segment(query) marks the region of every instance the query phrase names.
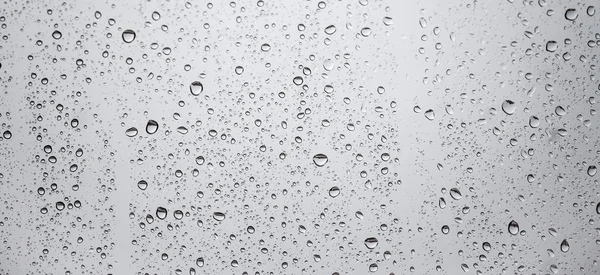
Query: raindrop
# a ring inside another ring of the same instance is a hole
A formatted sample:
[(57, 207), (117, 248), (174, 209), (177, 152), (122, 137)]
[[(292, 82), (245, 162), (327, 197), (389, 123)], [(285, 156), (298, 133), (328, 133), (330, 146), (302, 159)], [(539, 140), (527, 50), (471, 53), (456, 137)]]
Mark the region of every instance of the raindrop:
[(389, 26), (393, 24), (394, 22), (393, 23), (393, 18), (389, 17), (384, 17), (383, 20), (384, 25)]
[(508, 226), (508, 230), (510, 234), (514, 235), (518, 234), (519, 230), (519, 225), (516, 221), (512, 220), (509, 224)]
[(587, 170), (587, 174), (592, 177), (597, 173), (597, 167), (593, 165), (589, 166)]
[(595, 7), (593, 6), (589, 6), (587, 9), (587, 13), (589, 16), (593, 16), (595, 13)]
[(266, 52), (270, 50), (271, 48), (272, 47), (268, 44), (266, 43), (261, 45), (261, 50), (264, 52)]
[(570, 21), (575, 21), (577, 19), (578, 15), (577, 11), (576, 10), (571, 8), (572, 9), (567, 9), (565, 13), (565, 18)]
[(570, 247), (570, 246), (566, 239), (565, 239), (561, 242), (560, 246), (560, 250), (565, 253), (569, 251)]
[(144, 180), (140, 180), (137, 184), (137, 185), (140, 190), (146, 190), (146, 189), (148, 185), (148, 183)]
[(237, 66), (235, 69), (235, 73), (238, 75), (240, 75), (244, 72), (244, 68), (241, 66)]
[(443, 225), (445, 226), (442, 226), (441, 230), (443, 234), (448, 234), (450, 230), (448, 225)]
[(134, 127), (132, 127), (126, 130), (126, 135), (129, 137), (134, 137), (138, 134), (138, 130)]
[(198, 165), (203, 165), (205, 161), (205, 158), (202, 156), (197, 156), (195, 160)]
[(136, 33), (132, 30), (130, 29), (126, 29), (128, 30), (123, 31), (122, 36), (123, 41), (127, 43), (130, 43), (134, 41), (136, 37)]
[(60, 202), (56, 202), (55, 206), (57, 210), (61, 211), (64, 210), (65, 206), (65, 204), (64, 203), (59, 201)]
[(324, 29), (326, 30), (324, 30), (326, 34), (331, 35), (335, 33), (336, 31), (336, 27), (333, 25), (329, 25), (329, 26)]
[(163, 207), (158, 207), (156, 211), (156, 215), (159, 219), (164, 220), (167, 216), (167, 210)]
[(149, 134), (153, 134), (157, 132), (158, 128), (158, 123), (154, 120), (149, 120), (147, 123), (146, 128), (146, 132)]
[(4, 139), (10, 139), (12, 137), (12, 133), (10, 131), (6, 130), (7, 131), (4, 131), (2, 136), (3, 136)]
[(555, 52), (558, 48), (558, 43), (555, 41), (551, 40), (546, 43), (546, 50), (549, 52)]
[(204, 260), (201, 256), (200, 258), (197, 258), (196, 263), (197, 266), (199, 267), (203, 267), (205, 263), (204, 264)]
[(322, 154), (318, 154), (313, 157), (313, 162), (319, 167), (321, 167), (325, 165), (328, 161), (328, 157), (326, 155)]
[(223, 221), (225, 218), (225, 214), (221, 212), (214, 212), (213, 214), (213, 218), (218, 221)]
[(58, 40), (59, 39), (62, 37), (62, 33), (60, 31), (56, 30), (52, 33), (52, 36), (53, 38)]
[(370, 237), (364, 240), (364, 242), (365, 246), (369, 249), (374, 249), (378, 244), (378, 240), (374, 237)]
[(195, 81), (190, 84), (190, 91), (192, 95), (196, 96), (201, 95), (199, 94), (203, 92), (203, 84), (199, 81)]
[(529, 119), (529, 123), (530, 127), (535, 128), (539, 127), (540, 123), (540, 122), (539, 118), (535, 116), (531, 116)]
[(483, 242), (482, 245), (483, 250), (485, 251), (489, 251), (491, 250), (491, 246), (489, 242)]
[(372, 272), (376, 272), (378, 269), (378, 265), (374, 263), (372, 264), (370, 264), (369, 267), (369, 271)]
[(509, 100), (505, 100), (502, 104), (502, 110), (508, 115), (513, 115), (516, 110), (516, 105), (513, 101)]
[(450, 196), (455, 200), (460, 200), (462, 198), (462, 194), (460, 192), (457, 188), (453, 188), (451, 189), (450, 190)]
[(435, 114), (433, 110), (432, 109), (428, 109), (430, 110), (427, 110), (424, 114), (427, 119), (431, 121), (435, 119)]
[(337, 197), (340, 193), (341, 192), (339, 188), (336, 186), (332, 187), (329, 191), (329, 195), (333, 198)]

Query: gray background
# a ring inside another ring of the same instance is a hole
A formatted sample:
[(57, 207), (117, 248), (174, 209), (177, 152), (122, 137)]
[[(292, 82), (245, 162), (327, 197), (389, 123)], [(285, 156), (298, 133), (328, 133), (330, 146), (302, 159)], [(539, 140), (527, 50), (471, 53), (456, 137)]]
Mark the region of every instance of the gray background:
[[(567, 274), (599, 274), (597, 212), (599, 190), (597, 176), (588, 176), (588, 166), (598, 165), (596, 110), (599, 17), (585, 12), (598, 1), (324, 1), (324, 8), (316, 1), (244, 1), (188, 2), (162, 1), (5, 2), (0, 9), (0, 130), (13, 133), (0, 141), (0, 240), (0, 274), (179, 274), (239, 274), (370, 274), (369, 265), (378, 264), (377, 274)], [(200, 80), (205, 88), (200, 96), (190, 94), (189, 84)], [(143, 129), (150, 118), (160, 123), (157, 133), (150, 135)], [(133, 43), (124, 43), (120, 35), (128, 28), (137, 32)], [(515, 113), (509, 116), (501, 108), (506, 99), (515, 103)], [(330, 161), (318, 168), (311, 157), (325, 153)], [(57, 210), (56, 202), (73, 203), (78, 199), (82, 206)], [(522, 232), (511, 236), (507, 226), (514, 219)], [(379, 240), (376, 248), (368, 249), (363, 242), (371, 236)], [(574, 22), (564, 18), (569, 7), (579, 14)], [(156, 208), (167, 208), (167, 219), (157, 219)], [(556, 52), (546, 51), (547, 41), (558, 41)], [(139, 129), (135, 138), (124, 134), (130, 126)], [(331, 198), (329, 189), (337, 185), (341, 195)], [(458, 188), (462, 198), (454, 200), (449, 189)], [(223, 222), (213, 219), (213, 212), (226, 213)], [(529, 125), (531, 115), (541, 120), (537, 128)], [(140, 179), (149, 182), (146, 191), (136, 187)], [(570, 243), (568, 252), (560, 252), (563, 239)], [(180, 221), (173, 216), (176, 209), (186, 214)], [(324, 29), (335, 24), (336, 32), (329, 36)], [(302, 75), (304, 88), (292, 82)], [(436, 116), (430, 121), (425, 114), (430, 108)], [(60, 40), (51, 37), (55, 29), (62, 33)], [(393, 25), (384, 25), (385, 16), (393, 18)], [(491, 251), (482, 249), (482, 242), (490, 242)], [(372, 29), (369, 36), (360, 35), (365, 27)], [(195, 162), (198, 155), (206, 160), (201, 166)], [(198, 257), (205, 259), (202, 268), (195, 263)], [(332, 94), (324, 91), (326, 84), (334, 87)], [(44, 153), (45, 145), (52, 145), (52, 153)], [(161, 14), (159, 21), (152, 18), (154, 10)], [(245, 68), (241, 75), (234, 73), (237, 66)], [(443, 225), (449, 225), (449, 234), (442, 234)], [(567, 112), (557, 116), (557, 105)], [(334, 69), (325, 69), (328, 58)], [(260, 50), (268, 42), (270, 51)], [(440, 208), (440, 197), (448, 206)], [(147, 215), (155, 217), (149, 225)]]

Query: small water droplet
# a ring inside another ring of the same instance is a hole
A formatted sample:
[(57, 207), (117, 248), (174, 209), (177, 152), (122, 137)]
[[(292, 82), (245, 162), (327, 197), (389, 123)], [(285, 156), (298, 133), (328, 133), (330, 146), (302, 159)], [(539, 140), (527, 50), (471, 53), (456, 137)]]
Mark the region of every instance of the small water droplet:
[(394, 23), (393, 18), (389, 17), (384, 17), (383, 20), (384, 25), (389, 26), (393, 24)]

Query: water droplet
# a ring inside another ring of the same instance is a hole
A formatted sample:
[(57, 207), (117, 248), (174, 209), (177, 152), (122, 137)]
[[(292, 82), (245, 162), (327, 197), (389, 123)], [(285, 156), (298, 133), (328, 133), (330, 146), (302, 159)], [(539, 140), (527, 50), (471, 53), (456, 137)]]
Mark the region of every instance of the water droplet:
[(483, 250), (485, 251), (489, 251), (491, 250), (491, 246), (489, 242), (483, 242), (482, 245)]
[(65, 206), (65, 204), (64, 203), (59, 201), (60, 202), (56, 202), (55, 206), (57, 210), (61, 211), (64, 210)]
[(445, 226), (442, 226), (441, 230), (443, 234), (448, 234), (450, 230), (448, 225), (443, 225)]
[(318, 154), (313, 157), (313, 162), (319, 167), (321, 167), (325, 165), (328, 161), (328, 157), (326, 155), (322, 154)]
[(566, 113), (565, 109), (561, 106), (557, 106), (555, 109), (555, 113), (559, 116), (564, 116)]
[(513, 115), (516, 110), (516, 105), (513, 101), (509, 100), (505, 100), (502, 104), (502, 110), (508, 115)]
[(551, 40), (546, 43), (546, 50), (549, 52), (555, 52), (558, 48), (558, 43), (555, 41)]
[(561, 242), (560, 246), (560, 250), (565, 253), (569, 251), (570, 247), (570, 246), (566, 239), (565, 239)]
[(196, 263), (197, 266), (199, 267), (203, 267), (205, 263), (203, 258), (201, 257), (199, 258), (197, 258)]
[(424, 114), (427, 119), (431, 121), (435, 119), (435, 114), (433, 110), (432, 109), (428, 109), (430, 110), (427, 110)]
[(508, 225), (508, 230), (511, 235), (515, 235), (518, 234), (519, 230), (519, 225), (516, 221), (512, 220)]
[(384, 25), (389, 26), (393, 24), (394, 23), (393, 18), (389, 17), (384, 17), (383, 20)]
[(539, 127), (540, 123), (540, 122), (539, 118), (535, 116), (531, 116), (529, 119), (529, 123), (530, 127), (535, 128)]
[(439, 201), (439, 207), (442, 209), (444, 209), (446, 206), (447, 205), (445, 200), (444, 198), (440, 198)]
[(166, 208), (162, 207), (158, 207), (156, 211), (156, 215), (159, 219), (164, 220), (167, 216), (167, 212)]
[(156, 21), (158, 21), (161, 17), (160, 13), (159, 13), (156, 11), (155, 10), (152, 14), (152, 19)]
[(130, 43), (134, 41), (136, 37), (136, 33), (132, 30), (130, 29), (126, 29), (128, 30), (123, 31), (122, 36), (123, 41), (127, 43)]
[(567, 9), (565, 12), (565, 18), (570, 21), (572, 21), (576, 20), (578, 16), (578, 12), (574, 9), (570, 8), (572, 9)]
[(598, 202), (596, 206), (596, 213), (599, 214), (600, 214), (600, 202)]
[(450, 196), (455, 200), (460, 200), (462, 198), (462, 194), (460, 192), (457, 188), (451, 188), (450, 191)]
[(597, 173), (597, 167), (593, 165), (589, 166), (587, 170), (587, 174), (592, 177)]
[(364, 28), (362, 28), (360, 32), (363, 37), (368, 37), (372, 32), (372, 30), (370, 28), (366, 27)]
[(328, 71), (329, 71), (333, 70), (334, 66), (334, 62), (330, 59), (326, 59), (323, 64), (324, 69)]
[(241, 66), (236, 66), (235, 71), (235, 72), (237, 75), (241, 75), (244, 71), (244, 68)]
[(186, 128), (187, 127), (181, 126), (177, 128), (177, 132), (181, 134), (186, 134), (188, 133), (188, 129)]
[(146, 132), (149, 134), (153, 134), (157, 132), (158, 128), (159, 127), (157, 122), (154, 120), (149, 120), (147, 123), (146, 128)]
[(255, 232), (255, 228), (252, 226), (248, 226), (247, 228), (247, 232), (251, 234), (253, 234)]
[(62, 33), (60, 31), (56, 30), (52, 33), (52, 36), (53, 38), (58, 40), (59, 39), (62, 37)]
[(333, 25), (329, 25), (329, 26), (324, 29), (326, 30), (324, 30), (326, 34), (331, 35), (335, 33), (336, 31), (336, 27)]
[(270, 50), (271, 48), (272, 47), (268, 44), (266, 43), (261, 45), (261, 50), (264, 52), (266, 52)]
[(198, 165), (203, 165), (205, 161), (205, 158), (202, 156), (197, 156), (195, 160)]
[(4, 139), (10, 139), (12, 137), (12, 133), (10, 131), (6, 130), (7, 131), (4, 131), (2, 136), (3, 136)]
[(224, 213), (220, 212), (214, 212), (213, 214), (213, 218), (218, 221), (223, 221), (225, 218), (226, 217)]
[(329, 195), (333, 198), (337, 197), (340, 193), (341, 192), (339, 188), (336, 186), (332, 187), (329, 191)]
[(134, 127), (132, 127), (126, 130), (126, 135), (129, 137), (134, 137), (138, 134), (138, 130)]
[(593, 16), (595, 13), (595, 7), (593, 6), (589, 6), (586, 11), (587, 11), (588, 16)]
[(195, 81), (190, 84), (190, 91), (192, 95), (196, 96), (201, 95), (199, 94), (203, 92), (203, 84), (199, 81)]
[(148, 183), (144, 180), (140, 180), (137, 184), (137, 185), (140, 190), (146, 190), (146, 189), (148, 185)]
[(374, 249), (378, 244), (378, 240), (374, 237), (370, 237), (364, 240), (364, 242), (365, 246), (369, 249)]
[(369, 271), (372, 272), (376, 272), (378, 269), (378, 265), (374, 263), (372, 264), (370, 264), (369, 267)]

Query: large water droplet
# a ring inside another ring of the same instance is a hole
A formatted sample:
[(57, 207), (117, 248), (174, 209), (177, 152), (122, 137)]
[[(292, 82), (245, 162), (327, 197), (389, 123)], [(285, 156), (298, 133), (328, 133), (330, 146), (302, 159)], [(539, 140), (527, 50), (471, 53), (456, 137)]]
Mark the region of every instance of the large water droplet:
[(383, 20), (384, 25), (389, 26), (393, 24), (394, 23), (393, 18), (389, 17), (384, 17)]
[(130, 128), (126, 130), (126, 135), (129, 137), (135, 137), (138, 133), (138, 132), (137, 128), (133, 127)]
[(374, 249), (378, 244), (378, 240), (374, 237), (370, 237), (364, 240), (364, 242), (365, 246), (370, 249)]
[(123, 41), (127, 43), (130, 43), (134, 41), (136, 37), (136, 33), (132, 30), (130, 29), (126, 29), (128, 30), (123, 31), (122, 36)]
[(578, 16), (578, 12), (574, 9), (570, 8), (565, 11), (565, 18), (570, 21), (572, 21), (576, 20)]
[(146, 132), (149, 134), (153, 134), (157, 132), (158, 128), (158, 123), (154, 120), (149, 120), (147, 123), (146, 128)]
[(427, 110), (424, 114), (427, 119), (431, 121), (435, 119), (435, 114), (433, 110), (432, 109), (428, 109), (430, 110)]
[(142, 190), (146, 190), (146, 189), (148, 185), (148, 183), (144, 180), (140, 180), (137, 184), (138, 188)]
[(508, 230), (510, 234), (514, 235), (518, 234), (519, 230), (519, 225), (516, 221), (512, 220), (509, 224), (508, 226)]
[(319, 167), (321, 167), (325, 165), (328, 161), (328, 157), (326, 155), (322, 154), (318, 154), (313, 157), (313, 162)]
[(513, 115), (516, 110), (516, 105), (513, 101), (509, 100), (505, 100), (502, 104), (502, 110), (508, 115)]
[(337, 197), (340, 193), (341, 192), (339, 188), (336, 186), (332, 187), (329, 191), (329, 195), (333, 198)]
[(450, 195), (454, 200), (458, 200), (462, 198), (462, 194), (460, 192), (457, 188), (453, 188), (451, 189), (450, 190)]
[(482, 245), (483, 250), (485, 251), (489, 251), (491, 250), (491, 246), (489, 242), (483, 242)]
[(558, 48), (558, 43), (555, 41), (551, 40), (546, 43), (546, 50), (549, 52), (553, 52), (557, 50)]
[(52, 36), (53, 38), (58, 40), (59, 39), (62, 37), (62, 33), (60, 31), (56, 30), (52, 33)]
[(587, 170), (587, 174), (592, 177), (597, 173), (597, 167), (593, 165), (589, 166)]
[(565, 239), (561, 242), (560, 246), (560, 250), (565, 253), (569, 251), (570, 247), (570, 246), (566, 239)]
[(196, 96), (201, 95), (199, 94), (203, 92), (203, 84), (199, 81), (195, 81), (190, 84), (190, 91), (192, 95)]
[(333, 25), (329, 25), (329, 26), (324, 29), (326, 30), (324, 30), (326, 34), (331, 35), (335, 33), (336, 31), (336, 27)]
[(223, 221), (225, 218), (226, 217), (224, 213), (220, 212), (214, 212), (213, 214), (213, 218), (218, 221)]
[(156, 211), (156, 215), (159, 219), (164, 220), (167, 216), (167, 212), (166, 208), (162, 207), (158, 207)]
[(4, 131), (2, 136), (3, 136), (4, 139), (10, 139), (12, 137), (12, 133), (8, 130), (7, 130), (5, 131)]

